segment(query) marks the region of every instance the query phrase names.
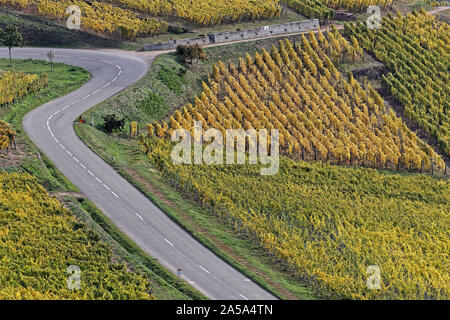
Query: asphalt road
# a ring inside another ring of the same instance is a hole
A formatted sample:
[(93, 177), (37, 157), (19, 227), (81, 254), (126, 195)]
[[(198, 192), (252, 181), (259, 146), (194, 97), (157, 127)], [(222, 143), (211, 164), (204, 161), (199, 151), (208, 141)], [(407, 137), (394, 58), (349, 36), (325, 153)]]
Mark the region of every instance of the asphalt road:
[[(130, 238), (149, 255), (157, 259), (164, 266), (174, 274), (180, 267), (183, 271), (182, 278), (212, 299), (233, 299), (267, 300), (276, 298), (264, 290), (227, 264), (202, 245), (169, 218), (147, 198), (116, 172), (106, 163), (86, 146), (76, 135), (73, 128), (73, 121), (83, 112), (128, 87), (142, 77), (148, 69), (147, 62), (131, 54), (110, 51), (90, 50), (54, 49), (55, 61), (82, 67), (92, 73), (92, 79), (81, 88), (63, 97), (58, 98), (37, 108), (26, 115), (23, 122), (24, 128), (27, 134), (69, 180), (76, 186), (109, 218)], [(24, 48), (13, 50), (15, 58), (47, 59), (46, 55), (50, 49)], [(0, 57), (8, 57), (7, 49), (0, 48)]]

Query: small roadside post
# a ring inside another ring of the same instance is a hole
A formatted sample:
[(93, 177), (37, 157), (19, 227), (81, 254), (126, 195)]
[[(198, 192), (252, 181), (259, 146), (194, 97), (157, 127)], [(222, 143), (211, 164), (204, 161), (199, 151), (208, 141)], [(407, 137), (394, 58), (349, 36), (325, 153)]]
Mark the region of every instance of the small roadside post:
[(50, 50), (50, 51), (47, 55), (47, 56), (49, 59), (51, 66), (51, 72), (53, 72), (53, 64), (54, 54), (52, 50)]

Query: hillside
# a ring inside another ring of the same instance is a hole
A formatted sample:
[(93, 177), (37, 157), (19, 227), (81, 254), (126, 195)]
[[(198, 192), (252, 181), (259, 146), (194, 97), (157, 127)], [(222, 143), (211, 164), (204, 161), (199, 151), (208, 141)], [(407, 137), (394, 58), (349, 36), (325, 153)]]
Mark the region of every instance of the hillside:
[[(260, 307), (282, 306), (271, 316), (302, 305), (294, 300), (320, 300), (314, 307), (329, 300), (385, 300), (449, 300), (450, 192), (450, 71), (449, 1), (405, 0), (0, 0), (0, 97), (0, 300), (148, 300), (143, 306), (168, 313), (212, 315), (228, 303), (195, 300), (254, 300), (230, 305), (245, 307), (257, 300)], [(164, 304), (156, 300), (183, 300)]]

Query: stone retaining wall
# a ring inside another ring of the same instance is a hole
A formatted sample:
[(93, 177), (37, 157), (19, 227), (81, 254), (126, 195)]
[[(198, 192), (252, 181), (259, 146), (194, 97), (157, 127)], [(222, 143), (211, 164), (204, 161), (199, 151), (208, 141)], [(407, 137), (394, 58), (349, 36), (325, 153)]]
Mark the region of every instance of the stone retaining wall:
[(245, 39), (255, 39), (264, 37), (288, 34), (317, 29), (319, 26), (319, 19), (314, 19), (312, 20), (308, 20), (297, 22), (267, 26), (251, 29), (241, 31), (237, 31), (217, 33), (210, 34), (206, 37), (201, 37), (175, 40), (164, 43), (144, 45), (144, 51), (165, 50), (174, 50), (179, 45), (191, 45), (198, 44), (203, 46), (208, 44), (229, 42), (242, 40)]

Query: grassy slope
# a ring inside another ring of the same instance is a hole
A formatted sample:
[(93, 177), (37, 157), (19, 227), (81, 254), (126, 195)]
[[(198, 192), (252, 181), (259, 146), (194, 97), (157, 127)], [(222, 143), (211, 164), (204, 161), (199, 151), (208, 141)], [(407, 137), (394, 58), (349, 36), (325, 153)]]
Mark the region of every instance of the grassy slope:
[[(188, 199), (182, 196), (166, 182), (137, 148), (135, 143), (126, 139), (127, 132), (119, 133), (119, 139), (107, 135), (100, 130), (84, 125), (74, 127), (77, 133), (84, 142), (144, 193), (173, 219), (213, 251), (255, 281), (281, 298), (298, 299), (314, 298), (313, 294), (303, 286), (293, 277), (282, 270), (278, 264), (249, 241), (234, 234), (217, 219)], [(201, 90), (201, 81), (206, 80), (211, 68), (211, 63), (218, 60), (234, 60), (248, 52), (252, 52), (264, 47), (269, 48), (272, 44), (277, 43), (277, 39), (262, 40), (206, 49), (210, 61), (199, 63), (192, 67), (188, 67), (180, 62), (175, 54), (165, 54), (156, 58), (149, 73), (135, 85), (117, 96), (87, 111), (83, 116), (89, 124), (92, 118), (97, 125), (101, 125), (102, 116), (109, 113), (114, 113), (131, 121), (138, 121), (143, 129), (145, 123), (164, 117), (172, 110), (189, 101)], [(173, 70), (172, 76), (178, 75), (180, 69), (188, 69), (184, 76), (178, 76), (182, 93), (171, 91), (158, 74), (165, 69)], [(140, 108), (140, 102), (151, 93), (158, 95), (165, 102), (162, 107), (154, 109)]]
[[(13, 60), (13, 69), (39, 74), (44, 72), (49, 75), (49, 83), (48, 87), (33, 95), (28, 96), (24, 100), (10, 108), (0, 109), (0, 118), (12, 124), (17, 133), (17, 139), (18, 150), (13, 152), (8, 156), (0, 155), (0, 170), (11, 171), (25, 171), (37, 177), (39, 182), (51, 193), (56, 195), (76, 193), (78, 191), (51, 162), (45, 155), (41, 153), (23, 131), (22, 124), (23, 116), (31, 110), (55, 98), (66, 94), (77, 89), (90, 78), (89, 73), (82, 69), (58, 63), (54, 65), (54, 73), (50, 72), (49, 62), (28, 60)], [(198, 291), (193, 289), (164, 269), (153, 259), (149, 257), (138, 248), (131, 241), (118, 231), (112, 223), (91, 203), (87, 199), (71, 196), (61, 196), (59, 200), (69, 207), (78, 219), (100, 234), (102, 239), (112, 247), (115, 254), (130, 263), (133, 267), (143, 271), (149, 276), (152, 287), (153, 293), (158, 299), (201, 299), (205, 298)], [(7, 59), (0, 59), (0, 70), (10, 70)]]

